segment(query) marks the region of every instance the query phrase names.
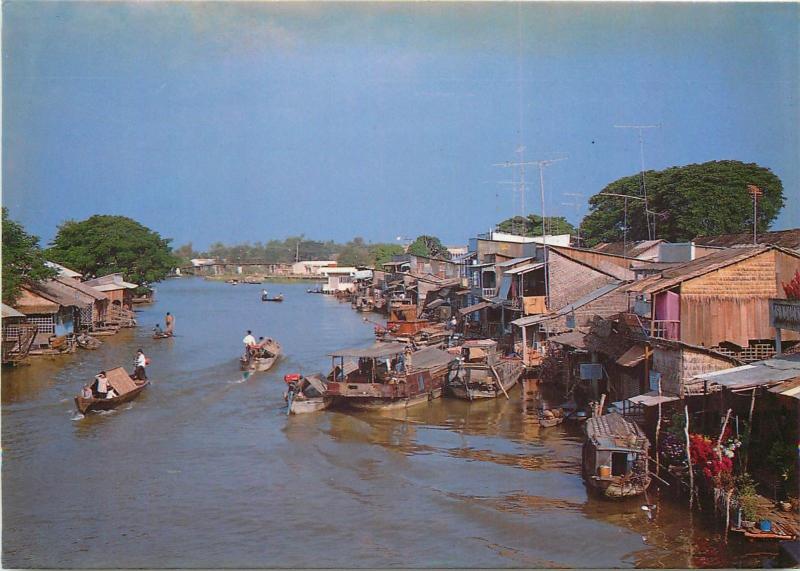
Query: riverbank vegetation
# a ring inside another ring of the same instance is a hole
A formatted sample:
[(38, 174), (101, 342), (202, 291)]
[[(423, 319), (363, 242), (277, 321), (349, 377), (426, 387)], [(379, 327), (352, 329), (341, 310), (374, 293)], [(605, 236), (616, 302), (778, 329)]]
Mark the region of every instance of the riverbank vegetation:
[(35, 283), (55, 276), (56, 272), (45, 264), (46, 258), (40, 246), (38, 237), (27, 233), (22, 225), (10, 219), (8, 208), (2, 207), (2, 302), (8, 304), (13, 303), (19, 295), (21, 285), (31, 285)]

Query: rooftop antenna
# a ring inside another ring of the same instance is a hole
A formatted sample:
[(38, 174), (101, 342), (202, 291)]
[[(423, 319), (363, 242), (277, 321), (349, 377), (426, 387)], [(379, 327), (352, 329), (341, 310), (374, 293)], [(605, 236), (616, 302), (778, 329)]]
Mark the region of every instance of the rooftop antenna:
[[(508, 168), (513, 167), (523, 167), (529, 165), (537, 165), (539, 169), (542, 218), (542, 240), (545, 265), (548, 263), (548, 250), (547, 245), (546, 222), (545, 197), (544, 182), (543, 172), (545, 167), (557, 162), (567, 160), (567, 156), (554, 159), (545, 159), (529, 161), (511, 162), (500, 163), (494, 165)], [(549, 285), (548, 270), (544, 272), (545, 281), (546, 305), (549, 298)]]
[[(586, 196), (582, 193), (573, 192), (575, 193), (564, 192), (563, 195), (573, 198), (573, 202), (562, 202), (561, 205), (575, 208), (576, 214), (580, 215), (580, 211), (583, 205), (581, 200)], [(580, 222), (576, 229), (576, 237), (579, 248), (581, 246), (580, 227)]]
[(638, 137), (640, 149), (640, 162), (641, 166), (640, 175), (640, 180), (644, 202), (645, 214), (645, 218), (648, 234), (648, 240), (654, 239), (655, 229), (655, 218), (653, 221), (653, 227), (651, 230), (648, 202), (645, 179), (645, 168), (643, 148), (644, 148), (643, 137), (643, 130), (648, 129), (661, 128), (660, 124), (654, 125), (614, 125), (614, 128), (627, 129), (636, 129), (638, 132)]

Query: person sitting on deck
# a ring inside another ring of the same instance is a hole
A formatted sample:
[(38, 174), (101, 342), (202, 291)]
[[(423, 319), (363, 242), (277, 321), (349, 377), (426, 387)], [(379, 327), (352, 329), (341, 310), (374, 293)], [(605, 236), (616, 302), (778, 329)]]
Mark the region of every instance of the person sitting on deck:
[(160, 326), (160, 323), (157, 323), (153, 329), (154, 335), (159, 336), (163, 335), (163, 332)]
[(170, 312), (167, 312), (165, 318), (166, 333), (170, 336), (172, 336), (174, 332), (174, 316), (172, 316)]
[(106, 394), (108, 391), (108, 382), (105, 371), (101, 371), (95, 378), (96, 391), (97, 398), (105, 398)]
[(105, 399), (110, 399), (115, 397), (118, 396), (114, 389), (112, 388), (110, 388), (108, 392), (107, 391)]
[(142, 381), (147, 380), (146, 372), (145, 368), (147, 364), (147, 359), (144, 354), (141, 348), (137, 350), (137, 354), (135, 360), (135, 370), (132, 379)]

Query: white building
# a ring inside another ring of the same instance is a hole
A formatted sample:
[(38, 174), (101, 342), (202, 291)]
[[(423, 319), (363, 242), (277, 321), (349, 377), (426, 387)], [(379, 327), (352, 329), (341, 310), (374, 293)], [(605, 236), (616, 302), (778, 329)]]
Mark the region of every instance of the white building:
[(321, 275), (321, 271), (323, 268), (334, 267), (337, 265), (336, 261), (329, 260), (325, 261), (316, 260), (314, 261), (299, 261), (292, 264), (292, 274), (299, 275)]
[(323, 293), (332, 294), (341, 291), (353, 291), (355, 288), (355, 281), (358, 270), (354, 267), (324, 267), (319, 270), (320, 274), (327, 278), (327, 282), (322, 287)]

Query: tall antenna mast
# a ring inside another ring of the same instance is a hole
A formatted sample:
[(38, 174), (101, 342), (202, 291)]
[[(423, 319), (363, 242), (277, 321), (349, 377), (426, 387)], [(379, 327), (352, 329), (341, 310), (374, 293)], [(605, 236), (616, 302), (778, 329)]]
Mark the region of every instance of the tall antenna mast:
[[(536, 160), (524, 162), (511, 162), (499, 163), (494, 165), (508, 168), (513, 167), (523, 167), (527, 165), (537, 165), (539, 169), (542, 219), (542, 239), (545, 265), (548, 263), (548, 254), (546, 228), (546, 219), (545, 198), (544, 181), (543, 172), (545, 167), (553, 163), (568, 159), (562, 156), (561, 158)], [(545, 280), (546, 306), (549, 298), (549, 280), (548, 275), (549, 269), (546, 265), (544, 274)]]
[(645, 179), (644, 147), (643, 130), (648, 129), (661, 128), (660, 124), (654, 125), (614, 125), (614, 128), (627, 129), (636, 129), (638, 132), (638, 137), (640, 149), (640, 180), (644, 202), (645, 214), (645, 218), (649, 241), (654, 239), (655, 227), (655, 217), (653, 220), (653, 226), (651, 229), (650, 220), (650, 216), (647, 193)]
[[(575, 208), (576, 214), (580, 214), (580, 211), (583, 205), (581, 200), (586, 196), (582, 193), (568, 193), (566, 192), (562, 195), (570, 197), (575, 201), (571, 202), (562, 202), (561, 205)], [(576, 229), (576, 239), (579, 247), (581, 246), (580, 227), (580, 222), (579, 220)]]

